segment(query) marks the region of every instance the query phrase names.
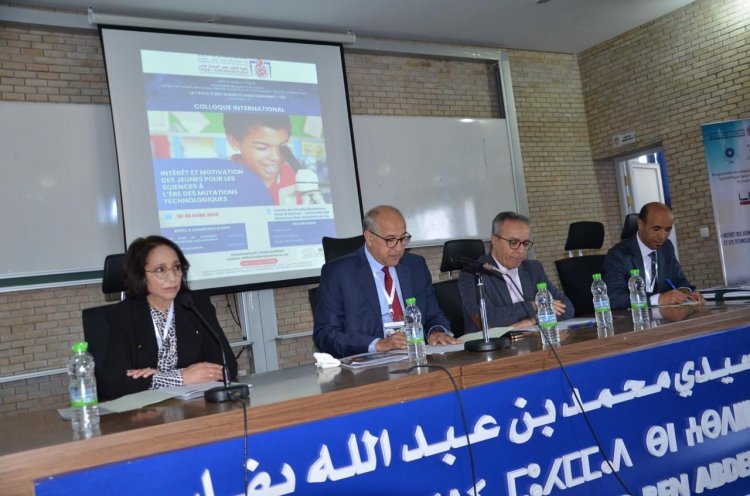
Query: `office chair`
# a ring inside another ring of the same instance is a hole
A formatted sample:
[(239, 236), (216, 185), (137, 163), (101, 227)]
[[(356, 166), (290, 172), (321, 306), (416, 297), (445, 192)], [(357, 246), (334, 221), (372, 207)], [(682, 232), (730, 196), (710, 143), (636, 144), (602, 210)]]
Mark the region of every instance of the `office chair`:
[(436, 299), (440, 308), (450, 321), (452, 331), (456, 337), (464, 334), (463, 306), (458, 285), (458, 279), (452, 279), (452, 271), (459, 270), (464, 266), (459, 262), (460, 256), (475, 260), (485, 253), (485, 245), (481, 239), (459, 239), (446, 241), (443, 247), (443, 254), (440, 268), (440, 272), (449, 272), (450, 279), (433, 284)]
[(318, 287), (316, 286), (317, 287), (308, 288), (307, 293), (308, 291), (308, 299), (313, 317), (314, 317), (317, 303), (317, 293)]
[(459, 270), (464, 266), (459, 261), (462, 256), (472, 260), (476, 260), (485, 253), (485, 247), (484, 242), (480, 239), (458, 239), (444, 242), (442, 260), (440, 266), (440, 272), (449, 272), (449, 277), (452, 278), (452, 271)]
[(456, 338), (464, 334), (463, 307), (458, 284), (458, 279), (449, 279), (447, 280), (438, 282), (433, 284), (435, 297), (440, 308), (450, 321), (451, 329)]
[[(84, 338), (88, 345), (88, 352), (93, 356), (95, 363), (95, 374), (97, 382), (101, 382), (101, 375), (104, 368), (104, 361), (107, 347), (109, 330), (106, 319), (106, 309), (111, 305), (107, 304), (81, 310)], [(120, 297), (124, 299), (124, 268), (125, 254), (113, 254), (105, 257), (102, 279), (102, 292), (106, 294), (113, 293), (120, 293)]]
[[(335, 259), (352, 252), (362, 246), (365, 242), (364, 235), (359, 235), (347, 238), (336, 238), (324, 236), (322, 239), (325, 263)], [(308, 298), (312, 313), (314, 318), (317, 301), (317, 287), (308, 289)]]
[(325, 261), (328, 262), (335, 259), (352, 252), (362, 246), (365, 242), (364, 235), (358, 235), (347, 238), (336, 238), (324, 236), (322, 239), (322, 246), (323, 248)]
[(102, 305), (97, 307), (87, 308), (82, 310), (82, 319), (84, 339), (88, 344), (88, 352), (93, 356), (95, 364), (95, 375), (97, 383), (101, 383), (101, 375), (103, 371), (108, 339), (109, 330), (106, 320), (106, 310), (110, 305)]
[(639, 217), (639, 213), (631, 213), (626, 215), (624, 222), (623, 227), (621, 234), (621, 240), (627, 239), (633, 236), (637, 232), (638, 228), (637, 222)]
[(124, 297), (124, 289), (125, 253), (121, 253), (119, 254), (111, 254), (105, 257), (102, 280), (102, 292), (106, 294), (120, 292), (122, 300)]
[[(602, 273), (604, 255), (582, 255), (584, 249), (601, 249), (604, 239), (604, 225), (599, 222), (582, 221), (570, 224), (565, 249), (569, 253), (569, 258), (556, 260), (555, 264), (563, 291), (573, 304), (575, 309), (575, 316), (592, 315), (594, 311), (591, 291), (592, 275), (596, 273)], [(573, 256), (573, 251), (579, 251), (579, 256)]]

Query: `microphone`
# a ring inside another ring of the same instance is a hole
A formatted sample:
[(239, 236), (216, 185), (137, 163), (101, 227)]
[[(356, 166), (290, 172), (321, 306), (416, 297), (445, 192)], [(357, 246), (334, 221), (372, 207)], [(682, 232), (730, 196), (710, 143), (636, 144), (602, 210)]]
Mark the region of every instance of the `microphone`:
[(481, 265), (481, 267), (484, 271), (492, 275), (498, 276), (500, 277), (504, 277), (505, 275), (500, 269), (493, 265), (489, 263), (485, 263)]
[(483, 272), (498, 277), (503, 277), (503, 272), (493, 265), (489, 263), (481, 263), (477, 260), (471, 259), (465, 256), (459, 256), (456, 261), (464, 267), (460, 270), (464, 270), (473, 273)]
[(195, 307), (192, 295), (187, 293), (182, 293), (179, 297), (179, 301), (182, 306), (192, 311), (201, 322), (208, 330), (217, 343), (221, 352), (224, 381), (224, 385), (204, 391), (204, 398), (206, 402), (217, 403), (232, 400), (243, 399), (249, 397), (249, 387), (245, 384), (230, 384), (229, 375), (229, 371), (223, 346), (222, 345), (219, 333), (211, 325), (198, 309)]

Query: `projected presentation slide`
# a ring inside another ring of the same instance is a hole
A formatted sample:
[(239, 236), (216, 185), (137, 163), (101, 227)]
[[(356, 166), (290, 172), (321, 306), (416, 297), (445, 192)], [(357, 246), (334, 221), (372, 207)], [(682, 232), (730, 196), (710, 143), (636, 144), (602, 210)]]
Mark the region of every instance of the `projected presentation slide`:
[[(189, 279), (195, 289), (241, 285), (315, 276), (324, 262), (320, 238), (358, 230), (360, 214), (339, 48), (253, 40), (219, 39), (161, 33), (139, 33), (130, 41), (141, 45), (136, 51), (127, 40), (134, 34), (128, 31), (105, 32), (105, 56), (118, 53), (115, 64), (106, 59), (111, 88), (127, 239), (157, 232), (175, 241), (183, 249), (191, 264)], [(130, 69), (137, 68), (136, 87), (122, 83), (115, 75)], [(127, 147), (130, 140), (147, 155)]]
[[(319, 245), (322, 236), (335, 236), (334, 214), (331, 207), (316, 66), (308, 63), (141, 50), (155, 186), (161, 232), (178, 243), (189, 257), (197, 278), (252, 270), (257, 272), (321, 266), (323, 261)], [(225, 252), (225, 259), (216, 259), (215, 252)]]

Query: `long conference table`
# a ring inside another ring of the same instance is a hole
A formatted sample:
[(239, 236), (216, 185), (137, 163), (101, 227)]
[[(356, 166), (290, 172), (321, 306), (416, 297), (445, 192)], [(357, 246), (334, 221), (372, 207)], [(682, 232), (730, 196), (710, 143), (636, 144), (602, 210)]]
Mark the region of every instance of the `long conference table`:
[(0, 495), (92, 494), (414, 494), (435, 495), (498, 494), (538, 496), (544, 494), (644, 495), (690, 494), (729, 495), (750, 493), (750, 304), (708, 303), (704, 305), (659, 308), (649, 329), (634, 332), (628, 312), (616, 312), (614, 335), (600, 337), (593, 325), (562, 332), (562, 345), (555, 351), (566, 368), (563, 372), (553, 351), (542, 347), (539, 333), (523, 333), (509, 349), (476, 353), (462, 351), (429, 356), (430, 368), (406, 372), (408, 361), (354, 370), (339, 368), (319, 370), (309, 365), (250, 376), (249, 403), (206, 404), (202, 399), (185, 401), (171, 400), (130, 412), (101, 416), (101, 436), (75, 441), (70, 425), (54, 409), (0, 418)]

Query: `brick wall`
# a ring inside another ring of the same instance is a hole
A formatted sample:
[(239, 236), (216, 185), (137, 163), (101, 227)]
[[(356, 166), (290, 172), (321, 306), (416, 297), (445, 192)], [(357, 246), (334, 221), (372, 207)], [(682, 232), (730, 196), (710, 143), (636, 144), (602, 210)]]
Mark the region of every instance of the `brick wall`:
[[(593, 156), (597, 158), (611, 157), (654, 144), (663, 145), (669, 179), (681, 262), (688, 278), (697, 286), (709, 286), (723, 283), (701, 133), (701, 124), (749, 117), (750, 110), (750, 17), (746, 0), (699, 0), (675, 12), (578, 54)], [(637, 139), (631, 146), (615, 149), (611, 143), (612, 135), (632, 129), (636, 131)], [(710, 238), (699, 238), (699, 229), (708, 225), (711, 233)]]
[(7, 101), (49, 102), (60, 103), (109, 103), (107, 83), (101, 53), (100, 40), (96, 31), (54, 30), (2, 25), (0, 29), (0, 99)]
[[(611, 134), (635, 127), (641, 144), (662, 141), (665, 146), (683, 254), (709, 252), (705, 260), (684, 259), (689, 275), (699, 284), (717, 282), (720, 271), (714, 250), (690, 236), (699, 225), (713, 225), (698, 123), (748, 116), (748, 72), (747, 15), (734, 15), (735, 23), (720, 20), (742, 6), (739, 0), (699, 0), (686, 8), (576, 56), (515, 51), (509, 53), (536, 254), (555, 280), (554, 260), (562, 257), (568, 222), (585, 219), (602, 221), (606, 231), (605, 249), (614, 243), (621, 229), (613, 164), (591, 160), (612, 155), (609, 145)], [(348, 52), (345, 56), (352, 112), (361, 114), (497, 117), (494, 73), (486, 63)], [(0, 25), (0, 98), (4, 100), (98, 103), (108, 102), (97, 33)], [(33, 370), (29, 365), (44, 360), (47, 368), (62, 367), (70, 344), (81, 337), (80, 309), (105, 303), (97, 285), (0, 294), (0, 377)], [(60, 376), (0, 384), (0, 415), (64, 405), (64, 380)], [(306, 286), (275, 289), (279, 334), (291, 334), (312, 329)], [(281, 368), (310, 362), (313, 349), (309, 336), (281, 341), (278, 347)], [(224, 295), (212, 297), (230, 341), (239, 340), (239, 328), (232, 322)], [(437, 272), (442, 251), (435, 247), (414, 250), (425, 257), (436, 280), (446, 278)]]
[(604, 251), (618, 240), (621, 224), (619, 217), (616, 180), (613, 168), (595, 167), (592, 161), (582, 89), (575, 55), (511, 51), (509, 55), (531, 222), (535, 257), (543, 263), (550, 278), (557, 282), (554, 260), (566, 257), (564, 249), (569, 223), (580, 220), (599, 221), (605, 225)]

